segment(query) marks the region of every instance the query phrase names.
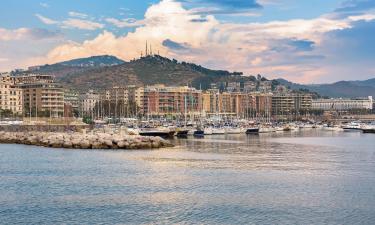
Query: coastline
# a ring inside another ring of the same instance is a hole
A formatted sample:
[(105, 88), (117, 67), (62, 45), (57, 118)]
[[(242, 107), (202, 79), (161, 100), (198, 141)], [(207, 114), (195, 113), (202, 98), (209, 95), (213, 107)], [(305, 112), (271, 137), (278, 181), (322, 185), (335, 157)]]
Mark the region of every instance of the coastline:
[(109, 134), (105, 133), (87, 134), (75, 132), (71, 133), (34, 132), (8, 132), (0, 131), (0, 143), (32, 145), (53, 148), (80, 149), (122, 149), (126, 150), (137, 149), (152, 149), (168, 147), (173, 147), (174, 145), (167, 141), (159, 137), (146, 137), (135, 135), (131, 135)]

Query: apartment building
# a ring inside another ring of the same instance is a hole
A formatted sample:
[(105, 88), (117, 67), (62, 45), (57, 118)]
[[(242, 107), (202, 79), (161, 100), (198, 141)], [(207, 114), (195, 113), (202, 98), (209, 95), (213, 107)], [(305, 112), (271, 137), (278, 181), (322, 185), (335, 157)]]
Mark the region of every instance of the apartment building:
[(18, 88), (22, 89), (23, 93), (24, 116), (41, 116), (60, 117), (64, 116), (64, 90), (61, 84), (55, 83), (54, 76), (50, 75), (31, 74), (24, 76), (19, 76), (15, 77), (15, 81)]
[(22, 115), (23, 111), (23, 92), (15, 83), (15, 78), (8, 73), (2, 73), (4, 74), (0, 74), (0, 109), (5, 110), (10, 110), (13, 114), (18, 115)]
[(153, 86), (148, 86), (144, 88), (143, 103), (143, 113), (146, 115), (152, 115), (161, 116), (172, 115), (189, 114), (190, 116), (199, 115), (202, 109), (202, 92), (198, 90), (186, 86), (178, 87), (167, 87), (163, 85), (155, 85)]
[(295, 114), (301, 111), (307, 111), (311, 109), (312, 107), (312, 96), (309, 94), (287, 93), (277, 93), (272, 96), (272, 111), (273, 115), (286, 115)]

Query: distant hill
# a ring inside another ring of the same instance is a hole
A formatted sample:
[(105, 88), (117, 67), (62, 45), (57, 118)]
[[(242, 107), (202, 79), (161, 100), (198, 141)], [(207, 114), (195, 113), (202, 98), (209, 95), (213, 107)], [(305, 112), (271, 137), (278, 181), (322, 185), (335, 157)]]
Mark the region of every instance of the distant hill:
[[(76, 59), (51, 65), (46, 65), (37, 67), (33, 67), (33, 71), (26, 71), (26, 73), (31, 73), (52, 74), (63, 84), (76, 90), (85, 91), (89, 89), (106, 89), (114, 86), (163, 84), (168, 85), (190, 85), (197, 88), (208, 89), (211, 83), (256, 81), (258, 79), (253, 76), (245, 76), (240, 72), (232, 72), (221, 70), (212, 70), (192, 63), (182, 62), (157, 55), (143, 57), (139, 59), (126, 62), (115, 57), (106, 55), (104, 56), (95, 56), (87, 58)], [(315, 92), (321, 96), (334, 97), (358, 97), (375, 96), (375, 79), (363, 81), (342, 81), (331, 84), (307, 85), (293, 83), (283, 79), (273, 80), (273, 85), (282, 84), (294, 90), (299, 90)]]
[(371, 79), (363, 81), (340, 81), (335, 83), (329, 84), (304, 85), (300, 84), (293, 83), (283, 79), (277, 79), (278, 82), (294, 90), (303, 89), (307, 89), (311, 91), (319, 93), (321, 96), (334, 97), (360, 97), (375, 96), (375, 79)]
[(87, 58), (73, 59), (73, 60), (57, 63), (57, 65), (67, 66), (74, 67), (98, 67), (111, 66), (120, 65), (126, 62), (114, 56), (104, 55), (101, 56), (94, 56)]
[(183, 62), (179, 62), (174, 59), (170, 59), (157, 55), (153, 56), (149, 56), (128, 62), (124, 62), (118, 65), (104, 66), (82, 66), (82, 62), (88, 62), (92, 61), (92, 57), (83, 59), (78, 59), (41, 67), (34, 71), (44, 74), (54, 74), (58, 80), (67, 86), (80, 90), (87, 90), (92, 88), (101, 89), (109, 88), (118, 85), (149, 85), (154, 84), (177, 85), (191, 85), (197, 88), (208, 89), (211, 83), (233, 81), (238, 81), (255, 80), (254, 76), (242, 76), (243, 74), (239, 72), (230, 72), (222, 70), (211, 70), (195, 64)]

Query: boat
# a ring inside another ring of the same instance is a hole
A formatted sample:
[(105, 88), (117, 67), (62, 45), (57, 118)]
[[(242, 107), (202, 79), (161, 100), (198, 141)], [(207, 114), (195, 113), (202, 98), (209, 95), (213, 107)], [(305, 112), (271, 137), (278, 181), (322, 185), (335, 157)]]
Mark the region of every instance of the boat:
[(176, 136), (180, 138), (184, 138), (188, 136), (189, 132), (189, 130), (185, 129), (187, 130), (179, 130), (176, 132)]
[(194, 131), (194, 134), (192, 134), (196, 137), (204, 137), (205, 134), (203, 130), (198, 130)]
[(259, 128), (247, 128), (246, 133), (247, 134), (258, 134), (259, 132)]
[(373, 123), (366, 125), (362, 126), (362, 128), (361, 128), (364, 134), (365, 133), (375, 133), (375, 123)]
[(223, 128), (212, 128), (212, 135), (221, 135), (225, 134), (225, 129)]
[(342, 128), (338, 126), (328, 126), (324, 127), (324, 130), (329, 131), (343, 131), (343, 128)]
[(356, 121), (352, 122), (344, 126), (343, 127), (344, 131), (359, 131), (361, 130), (361, 126), (360, 122)]
[(275, 132), (275, 129), (271, 127), (262, 127), (259, 129), (259, 133), (268, 133)]
[(213, 129), (209, 127), (205, 128), (204, 127), (203, 133), (204, 131), (204, 135), (212, 135), (213, 133)]
[(363, 133), (375, 133), (375, 128), (364, 128), (362, 129)]
[(228, 134), (240, 134), (242, 130), (240, 129), (242, 128), (231, 127), (227, 127), (226, 129), (225, 127), (225, 132)]
[(161, 137), (167, 139), (172, 138), (174, 137), (175, 131), (171, 131), (155, 130), (141, 130), (139, 133), (139, 135), (144, 136), (154, 136)]

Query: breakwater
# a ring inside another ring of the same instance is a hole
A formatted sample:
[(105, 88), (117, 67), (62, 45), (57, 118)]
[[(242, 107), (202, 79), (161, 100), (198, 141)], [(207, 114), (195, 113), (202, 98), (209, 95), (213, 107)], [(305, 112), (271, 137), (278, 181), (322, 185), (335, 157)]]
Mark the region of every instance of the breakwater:
[(6, 143), (19, 144), (32, 145), (55, 148), (82, 149), (149, 149), (167, 147), (172, 147), (173, 145), (169, 142), (159, 137), (146, 137), (130, 135), (110, 134), (105, 133), (87, 134), (75, 132), (69, 133), (36, 132), (8, 132), (0, 131), (0, 143)]

